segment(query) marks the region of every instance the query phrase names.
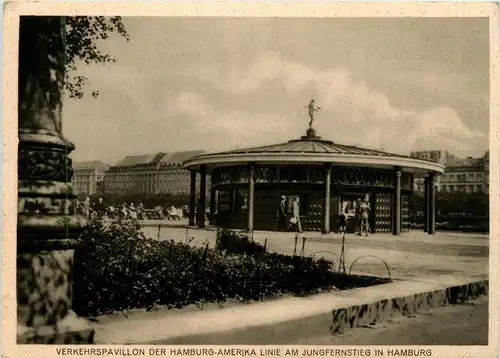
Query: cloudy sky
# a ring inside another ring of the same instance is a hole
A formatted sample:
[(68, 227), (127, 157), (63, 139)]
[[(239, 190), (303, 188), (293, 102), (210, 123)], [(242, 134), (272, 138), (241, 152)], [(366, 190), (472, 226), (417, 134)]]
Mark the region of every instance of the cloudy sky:
[(78, 73), (87, 76), (92, 86), (101, 92), (96, 100), (89, 95), (81, 100), (67, 99), (64, 104), (64, 134), (77, 146), (72, 155), (75, 161), (97, 159), (112, 164), (127, 155), (200, 149), (214, 151), (286, 141), (304, 135), (309, 120), (305, 106), (313, 97), (321, 108), (314, 126), (320, 136), (338, 143), (351, 144), (402, 153), (418, 149), (446, 149), (460, 156), (480, 156), (487, 149), (489, 125), (489, 59), (487, 19), (393, 19), (210, 18), (123, 18), (131, 39), (129, 43), (117, 36), (98, 44), (100, 48), (117, 58), (116, 64), (79, 66)]

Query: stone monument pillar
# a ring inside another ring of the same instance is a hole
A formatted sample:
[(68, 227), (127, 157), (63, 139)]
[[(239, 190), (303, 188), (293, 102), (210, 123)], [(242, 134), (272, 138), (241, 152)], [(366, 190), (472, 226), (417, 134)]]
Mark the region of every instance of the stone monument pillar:
[(72, 286), (73, 256), (78, 236), (88, 223), (85, 218), (74, 214), (74, 199), (70, 182), (72, 174), (71, 161), (67, 156), (75, 147), (63, 137), (61, 116), (65, 63), (65, 28), (64, 17), (21, 17), (20, 25), (18, 133), (19, 137), (18, 156), (18, 213), (17, 236), (17, 343), (61, 344), (92, 343), (94, 332), (84, 319), (80, 318), (71, 310), (72, 300)]

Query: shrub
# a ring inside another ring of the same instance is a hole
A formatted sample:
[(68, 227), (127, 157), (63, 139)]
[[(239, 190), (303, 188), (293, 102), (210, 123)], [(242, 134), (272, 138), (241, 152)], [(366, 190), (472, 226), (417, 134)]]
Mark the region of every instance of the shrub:
[(336, 287), (340, 289), (385, 282), (384, 280), (362, 279), (333, 272), (331, 262), (316, 259), (265, 253), (263, 247), (250, 241), (242, 235), (225, 237), (218, 242), (220, 249), (199, 248), (172, 241), (159, 241), (145, 238), (137, 221), (114, 218), (94, 218), (80, 239), (82, 246), (75, 255), (74, 311), (83, 316), (94, 316), (134, 308), (152, 308), (160, 305), (175, 308), (202, 302), (222, 302), (230, 298), (245, 300), (257, 300), (286, 293), (297, 295), (303, 295)]
[(216, 249), (222, 251), (226, 252), (228, 254), (238, 254), (236, 255), (245, 254), (252, 255), (252, 256), (264, 254), (266, 251), (265, 247), (258, 243), (251, 241), (246, 233), (227, 230), (223, 230), (220, 232), (218, 232), (216, 244)]

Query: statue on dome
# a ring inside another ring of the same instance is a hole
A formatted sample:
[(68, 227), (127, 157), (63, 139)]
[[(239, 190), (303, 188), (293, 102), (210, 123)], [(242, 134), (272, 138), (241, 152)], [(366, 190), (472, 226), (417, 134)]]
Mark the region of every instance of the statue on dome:
[(309, 104), (310, 105), (304, 107), (307, 107), (309, 110), (309, 118), (310, 116), (309, 128), (312, 129), (312, 125), (314, 120), (314, 113), (315, 111), (319, 111), (322, 108), (317, 106), (316, 107), (315, 101), (316, 100), (312, 99)]

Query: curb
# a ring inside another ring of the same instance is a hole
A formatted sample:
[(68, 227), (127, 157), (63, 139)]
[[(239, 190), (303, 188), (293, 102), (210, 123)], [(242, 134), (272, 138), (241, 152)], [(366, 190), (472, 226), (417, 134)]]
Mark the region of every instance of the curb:
[(488, 295), (489, 280), (481, 280), (464, 284), (446, 287), (430, 291), (380, 300), (365, 304), (354, 305), (315, 315), (304, 316), (296, 319), (270, 324), (210, 333), (188, 335), (155, 340), (141, 343), (139, 344), (184, 345), (250, 345), (285, 344), (316, 335), (323, 335), (327, 332), (334, 333), (341, 333), (356, 327), (373, 325), (391, 318), (399, 316), (413, 317), (419, 311), (447, 305), (451, 305), (484, 295)]
[(153, 227), (157, 228), (160, 224), (162, 229), (172, 228), (179, 229), (186, 229), (198, 231), (216, 231), (218, 230), (214, 227), (209, 227), (201, 228), (194, 226), (188, 226), (180, 224), (170, 223), (144, 223), (140, 222), (141, 227)]

